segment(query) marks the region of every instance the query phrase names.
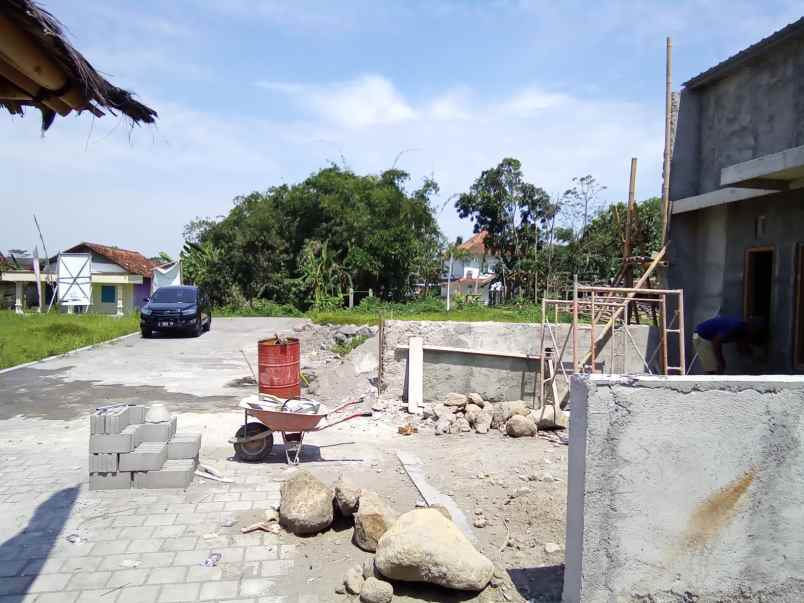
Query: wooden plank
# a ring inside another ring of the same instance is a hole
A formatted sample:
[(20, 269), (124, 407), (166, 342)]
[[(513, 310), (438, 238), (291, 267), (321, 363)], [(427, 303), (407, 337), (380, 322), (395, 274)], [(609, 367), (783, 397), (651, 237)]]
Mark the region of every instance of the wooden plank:
[(427, 506), (439, 505), (447, 509), (452, 517), (453, 521), (470, 541), (476, 544), (477, 539), (465, 515), (452, 498), (443, 494), (427, 482), (423, 464), (419, 458), (410, 453), (397, 451), (397, 457)]
[(409, 342), (408, 367), (408, 411), (412, 414), (421, 414), (422, 410), (421, 406), (423, 401), (423, 338), (419, 337), (410, 337)]
[[(432, 351), (454, 353), (461, 353), (488, 356), (492, 356), (510, 358), (518, 358), (530, 360), (539, 360), (539, 355), (533, 354), (528, 354), (491, 350), (479, 350), (446, 346), (426, 345), (422, 345), (424, 351)], [(398, 345), (395, 349), (406, 350), (410, 351), (410, 345)]]

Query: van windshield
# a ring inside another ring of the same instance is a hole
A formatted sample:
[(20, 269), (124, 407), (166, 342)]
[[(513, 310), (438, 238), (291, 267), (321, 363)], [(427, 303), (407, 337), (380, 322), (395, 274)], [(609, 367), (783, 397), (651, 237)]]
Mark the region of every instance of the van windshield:
[(196, 290), (188, 288), (160, 288), (152, 295), (152, 301), (160, 303), (175, 303), (179, 302), (188, 303), (196, 301)]

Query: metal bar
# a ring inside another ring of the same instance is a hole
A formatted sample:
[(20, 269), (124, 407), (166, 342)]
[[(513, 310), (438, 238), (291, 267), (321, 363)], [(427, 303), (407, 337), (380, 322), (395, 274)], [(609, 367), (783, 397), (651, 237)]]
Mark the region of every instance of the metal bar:
[[(599, 293), (609, 293), (613, 292), (626, 293), (642, 293), (650, 295), (657, 295), (666, 294), (675, 295), (682, 290), (676, 289), (658, 289), (639, 287), (601, 287), (578, 285), (578, 292), (587, 292), (596, 291)], [(639, 281), (644, 285), (643, 279), (647, 280), (644, 274)]]

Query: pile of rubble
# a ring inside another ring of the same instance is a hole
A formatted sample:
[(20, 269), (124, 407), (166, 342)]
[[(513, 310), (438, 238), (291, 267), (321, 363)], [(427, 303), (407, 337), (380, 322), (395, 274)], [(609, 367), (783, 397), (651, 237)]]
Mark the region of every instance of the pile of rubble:
[(443, 402), (425, 408), (423, 417), (434, 422), (435, 435), (466, 433), (464, 432), (488, 433), (490, 429), (498, 429), (512, 437), (536, 436), (538, 430), (565, 428), (567, 424), (567, 414), (551, 405), (535, 410), (522, 400), (499, 402), (485, 401), (479, 393), (462, 394), (458, 393), (450, 393)]
[(177, 418), (169, 413), (162, 404), (154, 404), (149, 408), (142, 405), (127, 405), (123, 404), (98, 409), (90, 418), (90, 452), (89, 457), (90, 489), (97, 490), (139, 488), (186, 488), (191, 483), (197, 467), (201, 441), (201, 434), (177, 435)]
[(287, 530), (298, 535), (310, 535), (330, 529), (337, 513), (354, 522), (353, 542), (357, 547), (376, 555), (347, 571), (342, 584), (337, 585), (334, 592), (344, 595), (357, 595), (362, 603), (390, 603), (394, 597), (394, 581), (433, 584), (449, 589), (476, 592), (483, 591), (492, 581), (494, 570), (492, 562), (478, 551), (452, 520), (447, 510), (440, 507), (420, 508), (400, 514), (384, 499), (374, 492), (359, 489), (341, 476), (332, 488), (328, 486), (303, 469), (282, 484), (278, 522)]

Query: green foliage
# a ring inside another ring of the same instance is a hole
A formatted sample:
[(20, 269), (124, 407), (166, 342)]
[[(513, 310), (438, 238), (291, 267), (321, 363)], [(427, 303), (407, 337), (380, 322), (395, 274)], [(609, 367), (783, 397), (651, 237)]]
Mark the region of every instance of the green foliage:
[(59, 354), (88, 345), (94, 344), (137, 331), (139, 327), (139, 316), (135, 314), (118, 317), (93, 314), (69, 315), (53, 311), (45, 314), (31, 313), (20, 316), (13, 311), (1, 310), (0, 315), (0, 368), (5, 368)]
[(185, 273), (189, 279), (207, 289), (217, 305), (230, 305), (240, 295), (248, 305), (261, 298), (302, 308), (316, 307), (320, 309), (340, 305), (350, 284), (357, 290), (373, 289), (376, 294), (386, 299), (401, 300), (411, 296), (416, 279), (433, 279), (439, 268), (440, 234), (430, 202), (438, 187), (429, 180), (413, 193), (406, 192), (404, 185), (409, 176), (400, 170), (389, 170), (377, 176), (359, 176), (347, 170), (333, 166), (314, 173), (302, 183), (271, 188), (267, 191), (236, 198), (232, 211), (220, 220), (196, 219), (185, 228), (187, 242), (183, 256), (194, 261), (185, 263)]
[(244, 316), (247, 317), (303, 317), (305, 314), (290, 304), (278, 304), (269, 300), (259, 299), (254, 301), (251, 305), (241, 304), (229, 306), (218, 307), (213, 312), (213, 316), (230, 317)]
[(330, 351), (340, 356), (344, 356), (364, 343), (369, 338), (364, 335), (357, 335), (352, 337), (341, 343), (336, 344), (330, 348)]

